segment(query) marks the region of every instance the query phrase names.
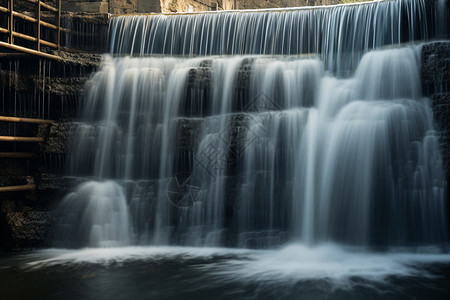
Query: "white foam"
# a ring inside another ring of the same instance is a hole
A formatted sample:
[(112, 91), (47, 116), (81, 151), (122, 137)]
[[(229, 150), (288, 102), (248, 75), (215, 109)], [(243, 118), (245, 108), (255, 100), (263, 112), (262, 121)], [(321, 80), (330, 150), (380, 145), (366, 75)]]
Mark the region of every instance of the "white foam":
[(431, 278), (435, 275), (428, 272), (425, 266), (436, 263), (450, 264), (450, 254), (430, 254), (395, 252), (379, 253), (347, 250), (335, 245), (324, 245), (313, 247), (307, 247), (300, 244), (292, 244), (278, 250), (254, 250), (219, 248), (163, 247), (136, 247), (114, 248), (89, 248), (77, 250), (48, 249), (32, 254), (32, 262), (26, 263), (26, 268), (44, 268), (54, 266), (90, 264), (111, 265), (117, 266), (126, 262), (141, 261), (176, 261), (189, 264), (190, 260), (201, 259), (205, 261), (195, 262), (195, 266), (210, 276), (212, 285), (214, 278), (218, 282), (276, 283), (291, 284), (298, 282), (312, 280), (323, 280), (341, 288), (351, 288), (355, 283), (355, 279), (360, 279), (375, 283), (387, 283), (389, 278), (396, 277), (410, 277)]

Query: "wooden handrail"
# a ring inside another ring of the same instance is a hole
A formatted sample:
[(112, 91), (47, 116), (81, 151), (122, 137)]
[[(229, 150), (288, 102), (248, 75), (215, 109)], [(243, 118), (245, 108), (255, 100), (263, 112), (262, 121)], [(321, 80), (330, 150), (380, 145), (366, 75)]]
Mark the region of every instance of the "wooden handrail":
[(20, 46), (15, 45), (0, 41), (0, 47), (3, 47), (11, 49), (17, 51), (23, 52), (28, 54), (41, 56), (41, 57), (49, 59), (61, 61), (63, 59), (59, 56), (58, 56), (39, 51)]
[(29, 152), (0, 152), (0, 158), (37, 158), (37, 154)]
[[(58, 28), (59, 27), (55, 25), (44, 21), (38, 21), (40, 20), (39, 19), (17, 12), (13, 11), (13, 16), (16, 17), (20, 18), (26, 21), (33, 23), (38, 23), (40, 22), (41, 25), (47, 27), (51, 29), (57, 30)], [(7, 8), (0, 6), (0, 12), (7, 13), (10, 11)]]
[(14, 142), (33, 143), (40, 143), (44, 142), (44, 139), (41, 137), (25, 137), (7, 136), (0, 136), (0, 142)]
[(0, 187), (0, 192), (10, 192), (25, 191), (36, 190), (36, 185), (32, 184), (26, 184), (28, 185), (10, 186)]
[(23, 39), (34, 42), (37, 42), (38, 41), (37, 38), (33, 37), (23, 34), (17, 32), (13, 32), (13, 37), (17, 37)]
[(38, 4), (39, 1), (40, 3), (40, 5), (44, 8), (53, 12), (58, 12), (58, 8), (56, 8), (52, 6), (41, 1), (35, 0), (26, 0), (29, 2), (34, 4)]
[[(8, 14), (8, 28), (0, 28), (0, 34), (8, 34), (8, 43), (0, 42), (0, 46), (34, 55), (37, 54), (46, 57), (54, 59), (56, 55), (43, 55), (37, 53), (42, 53), (40, 47), (42, 45), (58, 49), (61, 47), (61, 32), (69, 32), (71, 31), (61, 27), (61, 0), (56, 0), (57, 8), (40, 0), (25, 0), (28, 2), (36, 4), (35, 17), (30, 16), (16, 11), (14, 11), (14, 4), (13, 0), (8, 0), (8, 9), (0, 5), (0, 13)], [(25, 21), (36, 24), (36, 36), (32, 36), (14, 31), (14, 17), (19, 18)], [(57, 31), (55, 43), (41, 39), (41, 26)], [(49, 11), (55, 14), (57, 24), (55, 25), (41, 19), (41, 8)], [(14, 40), (15, 37), (36, 43), (36, 48), (33, 49), (26, 47), (15, 45)], [(28, 49), (25, 52), (24, 49)]]
[(25, 123), (46, 124), (52, 123), (55, 121), (42, 119), (30, 118), (14, 117), (4, 116), (0, 116), (0, 121), (5, 122)]
[[(38, 40), (37, 38), (20, 33), (14, 31), (13, 33), (13, 37), (16, 37), (33, 42), (37, 42)], [(49, 47), (58, 48), (58, 45), (54, 43), (41, 39), (40, 38), (39, 43)], [(8, 33), (10, 32), (6, 29), (0, 27), (0, 33)]]

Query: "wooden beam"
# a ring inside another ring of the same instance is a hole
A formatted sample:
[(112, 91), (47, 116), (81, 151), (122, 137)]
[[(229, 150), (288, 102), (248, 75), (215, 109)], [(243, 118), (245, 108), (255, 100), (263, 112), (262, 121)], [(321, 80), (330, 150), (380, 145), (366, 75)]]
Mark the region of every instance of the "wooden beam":
[(20, 33), (16, 32), (13, 32), (13, 37), (17, 37), (22, 39), (34, 42), (37, 42), (38, 40), (37, 38), (30, 36)]
[(61, 35), (61, 0), (57, 0), (58, 4), (57, 17), (58, 30), (57, 35), (57, 44), (60, 49), (61, 46), (61, 41), (60, 43)]
[[(12, 12), (13, 17), (17, 17), (29, 22), (34, 23), (38, 23), (38, 19), (29, 16), (15, 11)], [(41, 25), (48, 28), (56, 30), (58, 30), (58, 26), (44, 21), (40, 21)], [(6, 13), (10, 13), (9, 10), (1, 6), (0, 7), (0, 12)]]
[(44, 142), (44, 138), (40, 137), (25, 137), (7, 136), (0, 136), (0, 142), (15, 142), (34, 143), (40, 143)]
[(9, 3), (9, 20), (8, 27), (10, 35), (9, 38), (9, 43), (12, 44), (14, 43), (13, 37), (14, 25), (13, 19), (14, 13), (13, 6), (14, 8), (13, 0), (11, 0), (7, 3)]
[(0, 52), (0, 58), (4, 58), (7, 57), (5, 58), (18, 57), (23, 57), (28, 56), (29, 58), (29, 54), (23, 53), (11, 53), (13, 52), (6, 53), (2, 52), (1, 54)]
[(54, 12), (58, 12), (58, 8), (56, 7), (54, 7), (41, 1), (40, 5), (44, 8), (50, 11)]
[[(50, 5), (43, 2), (40, 2), (40, 5), (44, 8), (53, 12), (57, 12), (57, 8), (54, 7)], [(27, 1), (34, 4), (38, 3), (38, 0), (25, 0)]]
[(46, 46), (56, 48), (56, 49), (59, 48), (57, 44), (52, 43), (45, 40), (42, 40), (41, 38), (40, 43), (41, 44), (42, 44)]
[[(33, 42), (37, 42), (39, 40), (36, 38), (31, 36), (16, 32), (13, 32), (13, 37), (15, 37), (19, 38)], [(43, 45), (57, 49), (59, 48), (57, 44), (44, 40), (40, 39), (39, 43)], [(0, 33), (4, 32), (3, 31), (3, 28), (0, 28)]]
[(36, 190), (36, 185), (32, 184), (28, 184), (26, 185), (12, 186), (0, 187), (0, 192), (12, 192), (27, 191)]
[(0, 152), (0, 158), (37, 158), (37, 156), (35, 153), (27, 152)]
[(59, 56), (54, 55), (38, 51), (20, 46), (14, 45), (8, 44), (10, 43), (2, 42), (0, 40), (0, 47), (3, 47), (17, 51), (23, 52), (29, 54), (40, 56), (44, 58), (60, 61), (64, 60)]
[(54, 30), (58, 30), (58, 26), (55, 25), (44, 21), (40, 21), (41, 26), (43, 26)]
[(52, 123), (55, 121), (42, 119), (30, 118), (14, 117), (4, 116), (0, 116), (0, 121), (7, 122), (23, 123), (27, 123), (46, 124)]
[(40, 0), (38, 0), (38, 4), (36, 9), (37, 25), (37, 50), (40, 51), (40, 47), (41, 43), (40, 44), (41, 32), (41, 5)]

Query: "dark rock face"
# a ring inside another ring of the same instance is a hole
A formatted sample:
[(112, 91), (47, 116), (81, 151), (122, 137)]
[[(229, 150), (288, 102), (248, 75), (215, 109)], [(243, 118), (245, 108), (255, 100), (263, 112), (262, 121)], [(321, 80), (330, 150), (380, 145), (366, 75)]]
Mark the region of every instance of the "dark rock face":
[(422, 82), (423, 94), (430, 99), (435, 119), (436, 127), (440, 134), (443, 157), (447, 172), (450, 175), (450, 127), (448, 121), (450, 118), (450, 59), (449, 55), (450, 51), (450, 42), (436, 42), (423, 45), (422, 54)]
[(4, 244), (3, 246), (9, 249), (21, 250), (46, 246), (52, 246), (50, 242), (54, 235), (53, 230), (55, 222), (55, 216), (52, 212), (46, 211), (38, 211), (32, 210), (30, 211), (6, 212), (0, 216), (0, 221), (2, 232), (0, 236), (4, 235), (6, 237), (3, 240)]
[[(440, 137), (441, 150), (447, 177), (447, 187), (449, 186), (450, 176), (450, 90), (450, 42), (437, 42), (424, 45), (422, 51), (422, 86), (424, 95), (430, 99), (432, 109), (434, 115), (435, 125)], [(447, 192), (447, 220), (450, 220), (450, 193)], [(450, 221), (447, 225), (450, 234)]]
[(435, 42), (423, 45), (422, 54), (422, 78), (423, 92), (425, 96), (429, 96), (437, 94), (449, 93), (450, 83), (450, 59), (449, 55), (450, 51), (450, 42)]

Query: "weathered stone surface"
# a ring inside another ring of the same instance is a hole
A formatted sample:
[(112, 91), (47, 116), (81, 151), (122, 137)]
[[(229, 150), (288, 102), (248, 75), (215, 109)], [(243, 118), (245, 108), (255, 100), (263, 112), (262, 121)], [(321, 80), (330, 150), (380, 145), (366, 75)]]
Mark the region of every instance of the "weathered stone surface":
[[(279, 0), (281, 1), (273, 0), (161, 0), (161, 11), (166, 13), (175, 12), (187, 12), (208, 11), (225, 10), (248, 9), (256, 9), (275, 8), (292, 7), (313, 6), (338, 4), (348, 2), (343, 0)], [(358, 2), (357, 0), (352, 2)]]
[(160, 12), (160, 0), (92, 0), (88, 1), (84, 0), (81, 1), (77, 0), (62, 0), (62, 9), (65, 11), (81, 12), (98, 13), (106, 13), (121, 14), (141, 12), (141, 13)]
[(2, 235), (4, 238), (2, 242), (4, 248), (11, 250), (22, 250), (45, 246), (50, 246), (54, 232), (53, 231), (55, 220), (55, 214), (48, 211), (43, 211), (23, 210), (19, 212), (12, 212), (0, 213), (0, 220)]
[[(430, 99), (431, 105), (433, 111), (436, 127), (439, 134), (441, 148), (441, 152), (443, 156), (444, 165), (447, 176), (447, 181), (449, 184), (450, 168), (450, 93), (449, 89), (450, 85), (450, 42), (435, 42), (423, 45), (422, 52), (422, 86), (424, 94)], [(447, 204), (447, 216), (450, 216), (450, 205)], [(450, 203), (450, 193), (447, 193), (447, 203)], [(448, 223), (448, 232), (450, 232), (450, 223)]]
[(68, 133), (70, 129), (71, 125), (68, 123), (53, 123), (48, 125), (46, 137), (45, 142), (41, 146), (41, 153), (64, 154), (67, 152), (67, 145)]
[(48, 173), (40, 173), (36, 179), (36, 183), (39, 191), (43, 191), (45, 192), (50, 190), (57, 191), (60, 196), (59, 199), (62, 199), (62, 195), (66, 193), (77, 184), (81, 183), (80, 179), (73, 178), (69, 177), (64, 177), (60, 174)]
[(444, 161), (446, 166), (447, 174), (450, 174), (450, 125), (448, 121), (450, 118), (450, 59), (449, 55), (450, 51), (450, 42), (434, 42), (423, 45), (422, 52), (422, 86), (424, 95), (430, 98), (431, 104), (433, 111), (438, 132), (440, 133), (440, 137), (443, 156)]
[(442, 93), (448, 93), (450, 86), (450, 42), (435, 42), (423, 45), (422, 54), (422, 81), (423, 91), (426, 96)]
[(436, 125), (439, 133), (440, 139), (443, 158), (446, 168), (447, 174), (450, 174), (450, 128), (449, 124), (450, 116), (450, 93), (444, 93), (440, 94), (435, 94), (431, 96), (430, 100), (434, 115)]

